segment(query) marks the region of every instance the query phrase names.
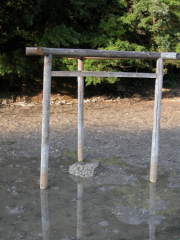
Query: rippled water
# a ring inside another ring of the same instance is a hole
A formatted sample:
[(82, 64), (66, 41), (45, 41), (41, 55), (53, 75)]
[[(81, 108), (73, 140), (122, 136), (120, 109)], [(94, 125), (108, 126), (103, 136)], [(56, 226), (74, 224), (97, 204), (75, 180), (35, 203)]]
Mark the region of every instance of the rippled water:
[(102, 164), (107, 166), (108, 173), (104, 172), (99, 176), (90, 181), (70, 176), (67, 171), (70, 164), (75, 163), (75, 157), (74, 153), (65, 152), (61, 158), (50, 158), (49, 167), (49, 189), (39, 191), (39, 171), (40, 159), (20, 158), (15, 159), (1, 158), (0, 167), (0, 239), (7, 240), (31, 239), (35, 240), (48, 240), (89, 239), (98, 240), (102, 239), (127, 240), (133, 239), (134, 240), (147, 239), (151, 240), (180, 239), (180, 193), (179, 189), (180, 185), (180, 172), (174, 172), (165, 173), (159, 168), (157, 184), (149, 183), (148, 178), (149, 168), (137, 167), (125, 164), (120, 159), (116, 158), (101, 160)]

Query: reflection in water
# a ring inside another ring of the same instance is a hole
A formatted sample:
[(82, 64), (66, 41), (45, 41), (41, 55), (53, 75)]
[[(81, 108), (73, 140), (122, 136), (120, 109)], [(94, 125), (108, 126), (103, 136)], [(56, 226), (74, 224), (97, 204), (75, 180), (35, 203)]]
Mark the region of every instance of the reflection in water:
[[(121, 204), (121, 213), (123, 213), (123, 215), (124, 221), (120, 216), (118, 219), (123, 222), (129, 225), (138, 225), (142, 223), (143, 222), (148, 222), (149, 224), (149, 240), (156, 240), (156, 225), (160, 223), (161, 219), (161, 215), (160, 218), (156, 215), (156, 183), (150, 183), (149, 186), (149, 214), (147, 213), (139, 214), (137, 213), (141, 211), (136, 207), (134, 205), (134, 213), (132, 213), (132, 216), (133, 222), (129, 216), (129, 220), (127, 223), (126, 216), (126, 215), (130, 216), (130, 215), (127, 209), (128, 209), (132, 212), (132, 208), (126, 207), (123, 211), (123, 207)], [(50, 240), (49, 219), (48, 197), (48, 191), (46, 190), (40, 190), (41, 202), (42, 227), (43, 239), (44, 240)], [(77, 181), (77, 240), (82, 240), (83, 238), (83, 185), (82, 181)]]
[(150, 183), (149, 188), (149, 215), (150, 213), (149, 220), (149, 240), (156, 240), (155, 234), (156, 232), (156, 183)]
[[(123, 162), (118, 165), (114, 159), (107, 160), (107, 165), (99, 175), (92, 179), (76, 179), (61, 169), (68, 169), (69, 165), (74, 162), (74, 157), (68, 156), (64, 159), (57, 158), (58, 163), (52, 158), (50, 174), (52, 174), (51, 189), (39, 191), (36, 183), (39, 178), (39, 174), (35, 175), (34, 170), (39, 168), (39, 163), (38, 159), (18, 159), (14, 158), (12, 163), (12, 159), (8, 157), (0, 160), (2, 160), (0, 171), (0, 230), (0, 239), (6, 240), (13, 239), (39, 239), (62, 240), (82, 238), (91, 240), (102, 239), (110, 239), (114, 240), (125, 239), (148, 240), (146, 239), (171, 240), (177, 240), (180, 235), (180, 207), (179, 203), (180, 197), (179, 185), (180, 181), (180, 173), (178, 169), (174, 173), (173, 171), (163, 172), (157, 184), (147, 182), (146, 168), (130, 166)], [(82, 199), (82, 187), (84, 195)], [(83, 212), (83, 217), (79, 214)]]
[(43, 240), (50, 240), (49, 225), (49, 216), (48, 199), (48, 191), (46, 190), (40, 190), (41, 202), (41, 208), (42, 224), (42, 228)]
[[(50, 240), (49, 225), (49, 217), (48, 198), (48, 191), (46, 190), (40, 190), (41, 202), (41, 207), (42, 225), (42, 230), (43, 240)], [(82, 183), (78, 183), (77, 186), (77, 240), (82, 240), (83, 238), (82, 234), (83, 222), (83, 185)]]
[(78, 183), (77, 186), (77, 240), (79, 240), (83, 239), (82, 237), (83, 233), (82, 235), (83, 225), (83, 219), (82, 221), (83, 217), (83, 185), (82, 183)]

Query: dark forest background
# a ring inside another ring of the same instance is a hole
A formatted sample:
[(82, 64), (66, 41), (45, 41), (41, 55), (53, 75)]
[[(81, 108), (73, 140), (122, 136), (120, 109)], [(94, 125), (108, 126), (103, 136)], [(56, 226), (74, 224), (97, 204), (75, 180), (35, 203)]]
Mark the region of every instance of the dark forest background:
[[(68, 0), (0, 0), (0, 84), (1, 90), (19, 89), (20, 92), (23, 86), (42, 86), (43, 62), (43, 57), (31, 57), (25, 55), (25, 47), (39, 47), (66, 48), (96, 49), (134, 51), (173, 52), (180, 52), (180, 1), (174, 0)], [(155, 72), (155, 61), (133, 60), (85, 60), (85, 70), (102, 71), (116, 71)], [(180, 61), (165, 61), (164, 74), (164, 86), (175, 87), (180, 85)], [(77, 60), (70, 60), (63, 58), (53, 58), (53, 70), (77, 70)], [(97, 84), (104, 82), (126, 81), (125, 79), (107, 78), (94, 78), (86, 77), (86, 85)], [(148, 88), (148, 82), (135, 79), (130, 82), (135, 86), (140, 86), (144, 84)]]

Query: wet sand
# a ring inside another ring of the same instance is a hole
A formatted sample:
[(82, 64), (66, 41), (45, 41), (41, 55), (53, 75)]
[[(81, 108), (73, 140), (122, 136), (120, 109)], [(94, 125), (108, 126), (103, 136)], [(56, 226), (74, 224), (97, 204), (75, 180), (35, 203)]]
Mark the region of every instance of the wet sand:
[(105, 171), (89, 181), (86, 181), (69, 176), (68, 171), (69, 165), (77, 161), (77, 104), (51, 105), (50, 132), (49, 190), (43, 191), (39, 189), (41, 131), (41, 118), (42, 106), (34, 104), (21, 106), (13, 104), (11, 106), (1, 105), (0, 112), (0, 185), (1, 189), (0, 200), (0, 239), (65, 239), (172, 239), (178, 239), (180, 232), (179, 224), (180, 216), (180, 209), (179, 205), (180, 195), (179, 189), (180, 183), (180, 163), (179, 147), (180, 117), (179, 98), (171, 100), (162, 100), (162, 111), (160, 141), (160, 150), (158, 174), (158, 182), (154, 185), (149, 183), (149, 172), (153, 110), (153, 101), (147, 101), (124, 99), (118, 102), (85, 103), (85, 160), (98, 159), (105, 167)]

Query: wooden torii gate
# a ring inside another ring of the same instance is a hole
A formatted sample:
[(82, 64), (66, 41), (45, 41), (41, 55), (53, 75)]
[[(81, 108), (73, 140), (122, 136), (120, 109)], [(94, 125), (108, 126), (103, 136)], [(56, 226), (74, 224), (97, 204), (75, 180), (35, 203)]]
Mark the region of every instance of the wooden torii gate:
[[(153, 129), (152, 138), (151, 155), (150, 178), (150, 182), (156, 182), (157, 180), (158, 153), (159, 149), (159, 134), (160, 126), (161, 106), (162, 92), (164, 60), (176, 60), (180, 59), (180, 55), (175, 52), (146, 52), (124, 51), (93, 50), (87, 49), (70, 49), (48, 48), (44, 48), (26, 47), (26, 55), (34, 55), (38, 56), (43, 55), (44, 59), (43, 86), (43, 100), (42, 123), (41, 155), (40, 189), (46, 189), (48, 186), (48, 169), (49, 147), (49, 130), (50, 108), (51, 80), (51, 76), (56, 77), (78, 77), (78, 161), (83, 162), (84, 134), (84, 116), (83, 102), (84, 96), (84, 77), (88, 76), (95, 77), (117, 77), (140, 78), (156, 78), (155, 89), (155, 97), (154, 110)], [(156, 60), (156, 73), (138, 73), (108, 72), (84, 71), (83, 62), (86, 59), (137, 59)], [(52, 56), (78, 59), (78, 71), (51, 71), (52, 65)]]

